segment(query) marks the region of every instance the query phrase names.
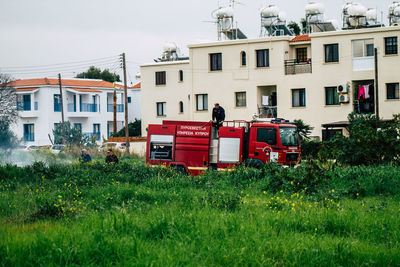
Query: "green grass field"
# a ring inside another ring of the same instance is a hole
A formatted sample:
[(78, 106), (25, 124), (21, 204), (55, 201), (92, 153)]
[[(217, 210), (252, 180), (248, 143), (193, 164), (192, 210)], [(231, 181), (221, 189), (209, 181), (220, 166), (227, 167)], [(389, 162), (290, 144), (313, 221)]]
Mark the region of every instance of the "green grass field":
[(84, 165), (77, 164), (47, 166), (39, 162), (23, 168), (8, 166), (0, 167), (0, 266), (106, 265), (205, 266), (267, 266), (271, 265), (308, 266), (346, 266), (351, 265), (400, 266), (400, 168), (393, 166), (347, 167), (327, 169), (311, 164), (295, 169), (268, 165), (261, 169), (241, 168), (226, 174), (209, 172), (200, 177), (191, 177), (177, 174), (171, 170), (146, 168), (142, 159), (123, 159), (118, 166), (108, 166), (99, 161)]

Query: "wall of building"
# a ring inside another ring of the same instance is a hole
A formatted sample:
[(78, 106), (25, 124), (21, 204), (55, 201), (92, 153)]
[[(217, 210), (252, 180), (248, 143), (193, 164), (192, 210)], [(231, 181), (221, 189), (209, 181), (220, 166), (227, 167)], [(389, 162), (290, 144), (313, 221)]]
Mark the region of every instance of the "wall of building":
[[(210, 121), (214, 102), (219, 102), (226, 110), (226, 120), (251, 120), (253, 114), (257, 113), (261, 103), (261, 95), (275, 90), (277, 94), (277, 109), (278, 117), (282, 117), (290, 120), (301, 119), (314, 127), (312, 135), (322, 137), (322, 124), (342, 121), (346, 121), (348, 114), (354, 110), (353, 104), (355, 92), (353, 86), (358, 81), (368, 81), (373, 84), (375, 77), (374, 69), (359, 71), (353, 70), (352, 40), (373, 38), (374, 46), (378, 49), (379, 83), (379, 94), (380, 116), (386, 119), (390, 119), (394, 113), (400, 113), (399, 100), (387, 100), (386, 91), (386, 83), (398, 83), (400, 79), (400, 55), (386, 56), (384, 38), (396, 36), (400, 39), (400, 27), (386, 27), (384, 28), (364, 29), (310, 34), (311, 41), (296, 43), (290, 42), (291, 37), (283, 37), (263, 38), (251, 40), (237, 40), (194, 45), (189, 46), (190, 62), (185, 65), (191, 72), (191, 83), (182, 88), (181, 84), (175, 82), (173, 77), (182, 66), (180, 62), (170, 63), (157, 63), (142, 66), (143, 90), (143, 102), (146, 106), (142, 108), (143, 118), (143, 127), (150, 123), (160, 123), (162, 119), (188, 119), (198, 121)], [(292, 75), (285, 75), (285, 60), (297, 58), (295, 50), (299, 47), (307, 47), (307, 56), (311, 59), (312, 73), (307, 73)], [(342, 103), (338, 105), (326, 105), (325, 87), (335, 87), (348, 84), (352, 84), (352, 89), (348, 95), (350, 99), (349, 103)], [(325, 44), (339, 44), (339, 63), (325, 63)], [(270, 67), (256, 68), (256, 53), (257, 49), (269, 49), (270, 61)], [(292, 107), (292, 89), (305, 89), (306, 95), (306, 107)], [(182, 92), (190, 95), (190, 101), (184, 102), (190, 104), (191, 114), (185, 112), (185, 116), (179, 116), (176, 103), (182, 96)], [(210, 57), (211, 53), (222, 53), (222, 71), (210, 71)], [(202, 111), (196, 111), (196, 94), (208, 94), (208, 110)], [(167, 86), (155, 86), (154, 76), (156, 71), (167, 71)], [(162, 118), (157, 117), (155, 113), (155, 102), (167, 102), (167, 116)], [(235, 92), (246, 92), (246, 107), (235, 107)], [(247, 59), (247, 66), (241, 66), (240, 61), (241, 51), (246, 51)]]

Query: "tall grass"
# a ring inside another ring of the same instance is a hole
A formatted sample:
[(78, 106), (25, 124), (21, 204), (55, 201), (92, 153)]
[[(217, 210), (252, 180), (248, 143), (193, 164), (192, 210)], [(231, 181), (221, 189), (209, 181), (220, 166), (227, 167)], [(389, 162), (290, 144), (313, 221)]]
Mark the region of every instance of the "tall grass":
[(117, 165), (107, 165), (100, 161), (95, 161), (89, 164), (61, 164), (49, 165), (38, 163), (22, 168), (8, 165), (0, 168), (0, 266), (47, 265), (120, 265), (195, 266), (292, 265), (299, 266), (366, 265), (387, 266), (400, 264), (399, 184), (400, 175), (399, 167), (389, 166), (326, 169), (310, 164), (295, 169), (269, 165), (259, 169), (241, 167), (230, 173), (207, 172), (203, 176), (193, 177), (178, 174), (169, 169), (152, 169), (145, 166), (142, 160), (126, 158)]

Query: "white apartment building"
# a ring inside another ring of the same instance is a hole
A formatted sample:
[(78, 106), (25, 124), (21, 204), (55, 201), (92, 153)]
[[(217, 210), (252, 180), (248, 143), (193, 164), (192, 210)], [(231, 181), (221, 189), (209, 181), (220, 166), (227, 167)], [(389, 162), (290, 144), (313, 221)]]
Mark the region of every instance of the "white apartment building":
[[(217, 101), (226, 111), (226, 120), (251, 120), (254, 114), (264, 117), (278, 117), (291, 120), (300, 119), (314, 128), (312, 136), (322, 137), (338, 131), (343, 132), (348, 114), (354, 111), (358, 113), (376, 113), (376, 103), (379, 103), (379, 116), (384, 119), (391, 119), (393, 114), (400, 113), (399, 85), (400, 79), (400, 61), (399, 50), (400, 26), (382, 27), (314, 33), (295, 37), (282, 36), (223, 41), (189, 45), (189, 61), (168, 61), (141, 65), (142, 89), (142, 132), (146, 136), (146, 126), (151, 123), (159, 123), (163, 120), (179, 120), (210, 121), (213, 106)], [(375, 78), (375, 47), (377, 51), (377, 82)], [(376, 96), (376, 83), (378, 87), (378, 102)]]
[[(58, 79), (42, 78), (38, 79), (30, 79), (16, 80), (10, 84), (15, 88), (17, 96), (17, 108), (19, 112), (19, 119), (17, 124), (13, 125), (13, 130), (20, 139), (24, 140), (24, 143), (28, 145), (51, 145), (50, 137), (54, 141), (53, 130), (56, 124), (62, 121), (60, 88)], [(113, 131), (113, 101), (114, 87), (112, 83), (100, 80), (78, 79), (62, 79), (62, 87), (64, 114), (65, 121), (70, 121), (71, 125), (78, 128), (85, 134), (91, 137), (94, 135), (99, 143), (108, 138)], [(130, 122), (141, 118), (141, 95), (140, 82), (134, 86), (128, 88), (128, 117)], [(123, 86), (116, 84), (117, 96), (117, 131), (124, 127), (124, 97)]]

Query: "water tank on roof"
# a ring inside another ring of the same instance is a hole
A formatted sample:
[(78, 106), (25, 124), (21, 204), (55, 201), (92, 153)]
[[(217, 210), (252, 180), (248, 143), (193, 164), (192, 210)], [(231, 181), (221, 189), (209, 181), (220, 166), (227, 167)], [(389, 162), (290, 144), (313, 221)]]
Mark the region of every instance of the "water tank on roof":
[(305, 11), (306, 9), (306, 15), (314, 15), (323, 14), (325, 9), (323, 4), (321, 3), (311, 2), (306, 6)]
[(400, 4), (394, 9), (393, 14), (396, 16), (400, 16)]
[(168, 42), (170, 43), (165, 43), (163, 47), (163, 52), (175, 52), (177, 51), (177, 47), (175, 43), (172, 43)]
[(234, 13), (234, 11), (232, 7), (222, 7), (217, 10), (215, 14), (217, 18), (220, 18), (233, 17)]
[(267, 7), (262, 8), (260, 12), (261, 16), (261, 17), (265, 18), (272, 17), (278, 17), (279, 15), (279, 8), (277, 6), (273, 5), (270, 5)]
[(278, 21), (283, 23), (286, 22), (287, 18), (287, 16), (286, 12), (281, 11), (280, 13), (279, 11), (278, 17)]
[(347, 9), (347, 12), (349, 16), (358, 17), (365, 17), (367, 12), (367, 8), (364, 6), (358, 3), (353, 3), (349, 5)]
[(376, 9), (368, 9), (366, 13), (367, 20), (376, 20), (377, 16), (377, 14)]

